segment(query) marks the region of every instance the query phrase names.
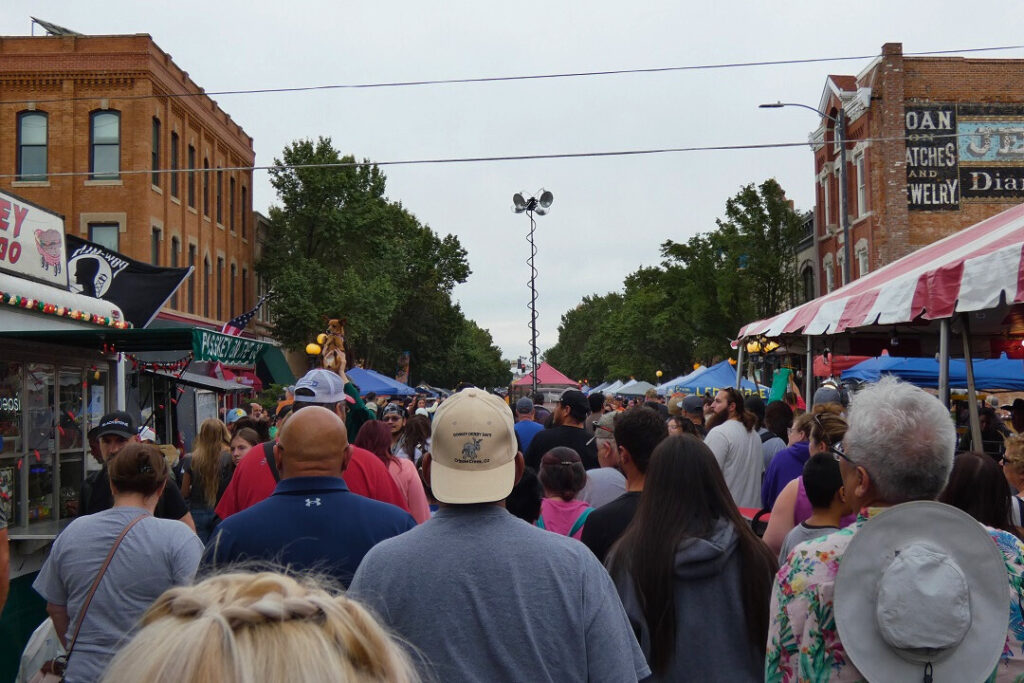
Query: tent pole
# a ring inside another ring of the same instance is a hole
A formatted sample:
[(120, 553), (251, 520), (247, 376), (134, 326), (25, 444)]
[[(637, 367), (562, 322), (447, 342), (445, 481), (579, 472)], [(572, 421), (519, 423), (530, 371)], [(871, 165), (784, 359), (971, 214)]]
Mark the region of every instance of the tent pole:
[(813, 337), (810, 335), (806, 335), (806, 345), (807, 343), (806, 353), (805, 390), (804, 399), (806, 405), (810, 406), (814, 384), (813, 353)]
[(972, 447), (976, 452), (982, 452), (983, 446), (974, 376), (973, 361), (970, 345), (969, 320), (966, 314), (961, 316), (962, 326), (961, 334), (967, 377), (967, 391)]
[(939, 371), (938, 390), (939, 398), (948, 409), (951, 407), (951, 403), (949, 377), (949, 353), (950, 331), (950, 318), (940, 319), (939, 352)]
[(741, 388), (741, 382), (745, 357), (745, 341), (741, 340), (738, 350), (738, 354), (736, 366), (736, 375), (734, 387), (738, 392)]
[(126, 386), (127, 362), (124, 354), (118, 354), (118, 358), (115, 369), (115, 401), (116, 409), (122, 411), (126, 410)]

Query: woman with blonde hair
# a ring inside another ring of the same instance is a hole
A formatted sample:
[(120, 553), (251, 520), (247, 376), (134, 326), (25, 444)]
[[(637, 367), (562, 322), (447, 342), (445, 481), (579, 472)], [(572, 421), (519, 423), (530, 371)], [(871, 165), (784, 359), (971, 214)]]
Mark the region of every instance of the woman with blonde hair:
[(168, 590), (146, 611), (136, 636), (122, 648), (107, 670), (104, 683), (146, 681), (150, 683), (180, 683), (215, 681), (254, 683), (285, 681), (321, 681), (414, 683), (420, 680), (404, 651), (361, 605), (339, 594), (334, 594), (312, 580), (273, 573), (234, 573), (212, 576), (195, 585)]
[(220, 519), (215, 516), (214, 508), (229, 483), (232, 463), (230, 451), (231, 435), (224, 423), (215, 417), (202, 421), (194, 443), (194, 449), (184, 466), (181, 490), (183, 496), (190, 504), (190, 510), (196, 526), (196, 533), (205, 545)]

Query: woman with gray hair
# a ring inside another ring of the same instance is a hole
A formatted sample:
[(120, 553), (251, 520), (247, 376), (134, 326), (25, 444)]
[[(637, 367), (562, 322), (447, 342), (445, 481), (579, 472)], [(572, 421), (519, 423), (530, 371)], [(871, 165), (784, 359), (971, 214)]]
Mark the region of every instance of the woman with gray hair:
[[(766, 664), (767, 681), (804, 679), (817, 680), (863, 680), (867, 675), (857, 667), (868, 665), (853, 652), (860, 642), (844, 647), (842, 623), (837, 627), (835, 604), (836, 580), (844, 555), (860, 530), (874, 518), (905, 502), (935, 500), (946, 484), (953, 466), (955, 431), (947, 409), (935, 397), (914, 386), (887, 377), (854, 395), (848, 413), (849, 427), (843, 440), (828, 449), (840, 466), (846, 499), (852, 509), (860, 511), (856, 523), (826, 537), (798, 545), (779, 570), (773, 592)], [(1024, 672), (1024, 628), (1020, 606), (1024, 600), (1024, 544), (1007, 532), (986, 528), (1002, 555), (1009, 577), (1006, 611), (1008, 615), (1006, 647), (990, 680), (1013, 681)], [(927, 536), (930, 528), (925, 523), (912, 531)], [(943, 678), (938, 674), (944, 664), (935, 662), (935, 681)], [(870, 602), (876, 598), (866, 593), (858, 598)], [(957, 660), (956, 653), (946, 659)]]

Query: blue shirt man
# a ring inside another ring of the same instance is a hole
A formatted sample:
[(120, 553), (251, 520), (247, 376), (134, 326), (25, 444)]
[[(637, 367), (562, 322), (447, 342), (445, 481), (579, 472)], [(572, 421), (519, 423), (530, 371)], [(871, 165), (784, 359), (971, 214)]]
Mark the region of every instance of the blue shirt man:
[(329, 574), (346, 587), (366, 553), (379, 542), (415, 527), (415, 521), (408, 513), (392, 505), (362, 497), (349, 491), (341, 476), (350, 453), (345, 425), (335, 413), (319, 405), (297, 403), (295, 412), (282, 429), (274, 454), (282, 478), (269, 498), (226, 519), (214, 530), (204, 556), (203, 566), (209, 567), (249, 560), (263, 560), (298, 570), (316, 570)]
[(523, 397), (517, 400), (515, 406), (517, 421), (513, 427), (519, 443), (519, 450), (524, 453), (528, 450), (530, 444), (533, 438), (536, 434), (544, 429), (543, 425), (535, 421), (535, 407), (533, 401), (528, 397)]

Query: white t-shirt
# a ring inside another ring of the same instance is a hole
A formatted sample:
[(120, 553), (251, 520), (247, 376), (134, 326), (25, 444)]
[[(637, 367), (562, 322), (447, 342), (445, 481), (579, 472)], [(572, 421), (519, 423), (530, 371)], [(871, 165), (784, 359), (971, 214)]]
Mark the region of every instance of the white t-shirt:
[(623, 474), (614, 467), (602, 467), (587, 471), (587, 480), (583, 489), (576, 495), (575, 499), (589, 503), (593, 507), (600, 507), (622, 495), (626, 489), (626, 480)]
[(756, 430), (748, 431), (740, 421), (731, 419), (709, 431), (705, 438), (705, 444), (710, 448), (722, 470), (726, 484), (737, 506), (757, 509), (761, 507), (760, 489), (764, 467), (761, 440)]

